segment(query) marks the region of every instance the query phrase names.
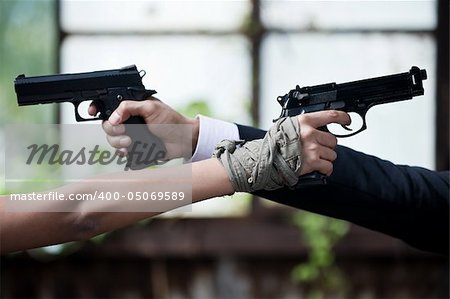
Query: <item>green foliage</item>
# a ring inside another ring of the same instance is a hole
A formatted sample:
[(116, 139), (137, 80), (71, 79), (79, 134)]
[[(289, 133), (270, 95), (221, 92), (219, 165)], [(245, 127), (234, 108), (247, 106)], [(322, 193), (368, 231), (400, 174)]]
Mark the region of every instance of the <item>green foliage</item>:
[(183, 107), (180, 107), (180, 108), (176, 110), (178, 111), (182, 114), (188, 117), (194, 117), (199, 114), (201, 114), (207, 116), (211, 116), (212, 113), (210, 108), (208, 105), (207, 101), (205, 100), (196, 99), (189, 102)]
[(13, 83), (16, 76), (20, 74), (33, 75), (54, 73), (57, 59), (56, 50), (56, 36), (54, 0), (28, 1), (17, 1), (1, 0), (0, 5), (0, 99), (2, 107), (0, 111), (0, 128), (9, 123), (52, 123), (55, 119), (55, 106), (48, 109), (41, 109), (41, 107), (22, 107), (18, 108)]
[(316, 299), (325, 298), (327, 293), (339, 293), (344, 295), (347, 290), (346, 280), (335, 263), (335, 256), (333, 248), (337, 242), (345, 236), (348, 231), (349, 227), (347, 222), (306, 212), (296, 212), (293, 219), (296, 226), (301, 230), (303, 239), (310, 250), (307, 261), (296, 266), (292, 271), (292, 277), (294, 281), (299, 282), (308, 287), (309, 291), (307, 295), (307, 299)]

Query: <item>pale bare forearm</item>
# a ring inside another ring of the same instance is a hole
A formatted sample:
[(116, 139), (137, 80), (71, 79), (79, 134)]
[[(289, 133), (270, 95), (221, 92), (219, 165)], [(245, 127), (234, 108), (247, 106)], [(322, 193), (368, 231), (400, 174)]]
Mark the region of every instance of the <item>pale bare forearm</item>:
[[(87, 239), (99, 234), (126, 226), (143, 219), (156, 215), (162, 212), (152, 212), (150, 208), (143, 212), (101, 212), (103, 208), (108, 211), (111, 206), (97, 206), (94, 208), (79, 201), (73, 212), (37, 212), (27, 213), (23, 212), (15, 213), (5, 211), (5, 204), (9, 196), (3, 196), (0, 200), (0, 243), (1, 253), (5, 253), (20, 250), (76, 240)], [(119, 173), (95, 178), (78, 183), (67, 185), (56, 190), (62, 194), (88, 194), (96, 192), (153, 192), (159, 183), (170, 184), (171, 182), (187, 194), (192, 191), (192, 202), (197, 202), (209, 198), (234, 193), (233, 189), (225, 171), (219, 161), (211, 159), (186, 166), (181, 166), (176, 169), (161, 169)], [(170, 202), (165, 207), (169, 210), (176, 208), (184, 204), (191, 203)], [(181, 177), (175, 174), (190, 171), (192, 166), (192, 178)], [(113, 210), (121, 209), (116, 206)], [(118, 203), (111, 202), (112, 206)]]

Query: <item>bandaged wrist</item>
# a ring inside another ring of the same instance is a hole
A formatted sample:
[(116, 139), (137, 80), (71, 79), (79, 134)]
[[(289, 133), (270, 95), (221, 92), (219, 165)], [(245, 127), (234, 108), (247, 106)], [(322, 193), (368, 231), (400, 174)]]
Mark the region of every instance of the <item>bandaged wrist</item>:
[(217, 145), (213, 155), (222, 163), (228, 174), (230, 180), (236, 192), (251, 192), (259, 190), (272, 190), (280, 188), (284, 186), (293, 186), (297, 183), (301, 168), (301, 145), (299, 137), (299, 125), (296, 117), (289, 117), (278, 120), (266, 134), (264, 138), (247, 142), (245, 141), (238, 141), (224, 140)]

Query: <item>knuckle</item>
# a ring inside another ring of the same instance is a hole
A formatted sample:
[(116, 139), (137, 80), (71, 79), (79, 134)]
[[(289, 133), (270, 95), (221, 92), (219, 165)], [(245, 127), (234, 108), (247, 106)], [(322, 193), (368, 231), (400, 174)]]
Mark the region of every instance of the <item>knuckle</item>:
[(113, 147), (117, 149), (118, 149), (124, 146), (120, 143), (120, 140), (125, 136), (109, 136), (108, 134), (107, 139), (109, 144)]
[(155, 110), (156, 109), (154, 101), (148, 100), (146, 100), (142, 102), (142, 107), (141, 105), (142, 112), (148, 115), (152, 114)]
[(300, 137), (303, 139), (310, 139), (314, 134), (314, 129), (312, 127), (306, 126), (300, 131)]
[(327, 116), (332, 119), (338, 118), (339, 116), (339, 112), (335, 110), (329, 110)]
[(328, 164), (327, 175), (330, 176), (332, 174), (333, 170), (333, 164), (332, 163), (328, 163), (329, 165)]
[(311, 143), (309, 147), (309, 150), (313, 153), (317, 154), (319, 150), (319, 145), (316, 143)]
[(334, 151), (333, 150), (331, 160), (334, 161), (337, 159), (337, 153)]
[(114, 138), (113, 140), (112, 136), (107, 135), (106, 138), (108, 143), (113, 147), (115, 147), (114, 142)]
[(312, 162), (316, 162), (320, 160), (320, 156), (319, 155), (316, 151), (311, 151), (313, 152), (310, 152), (308, 156), (309, 156), (309, 160)]
[(109, 121), (105, 121), (102, 123), (102, 127), (104, 131), (108, 134), (111, 134), (112, 132), (112, 127)]
[(330, 134), (330, 138), (329, 142), (333, 149), (337, 146), (337, 142), (338, 142), (336, 137), (334, 135)]
[(128, 101), (122, 101), (119, 106), (118, 109), (119, 110), (128, 110), (130, 106), (130, 102)]
[(119, 124), (121, 125), (112, 126), (111, 130), (111, 134), (109, 135), (113, 135), (113, 134), (117, 136), (118, 135), (124, 134), (125, 132), (125, 126), (123, 124)]
[(318, 153), (318, 147), (319, 147), (316, 143), (310, 142), (303, 146), (304, 150), (303, 153), (306, 157), (307, 158), (312, 160)]
[(298, 121), (301, 126), (304, 125), (309, 122), (311, 116), (308, 114), (301, 114), (297, 116)]
[(307, 118), (307, 114), (301, 114), (297, 116), (298, 121), (300, 121), (306, 118)]

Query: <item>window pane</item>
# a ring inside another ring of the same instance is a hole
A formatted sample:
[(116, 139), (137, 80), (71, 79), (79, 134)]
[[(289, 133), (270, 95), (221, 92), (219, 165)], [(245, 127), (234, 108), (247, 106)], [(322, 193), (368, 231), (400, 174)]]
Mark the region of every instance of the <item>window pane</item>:
[(367, 130), (353, 137), (339, 139), (339, 143), (396, 162), (434, 168), (434, 144), (435, 130), (434, 126), (435, 92), (435, 51), (434, 40), (428, 36), (394, 34), (390, 35), (372, 34), (350, 34), (342, 35), (305, 34), (301, 35), (272, 35), (266, 41), (263, 51), (264, 72), (262, 76), (262, 125), (267, 129), (271, 124), (271, 120), (279, 116), (281, 109), (276, 101), (276, 97), (285, 94), (297, 84), (307, 86), (333, 82), (339, 83), (409, 71), (412, 65), (427, 69), (428, 79), (424, 81), (425, 95), (412, 99), (414, 100), (377, 106), (370, 109), (367, 115)]
[(61, 7), (62, 28), (67, 31), (141, 31), (166, 30), (197, 30), (201, 29), (216, 30), (230, 30), (239, 28), (249, 11), (250, 6), (248, 1), (84, 1), (62, 0)]
[(426, 1), (371, 1), (367, 0), (363, 1), (284, 1), (262, 0), (262, 16), (265, 23), (269, 26), (286, 29), (311, 29), (315, 30), (328, 29), (434, 29), (436, 25), (436, 1), (432, 0)]

